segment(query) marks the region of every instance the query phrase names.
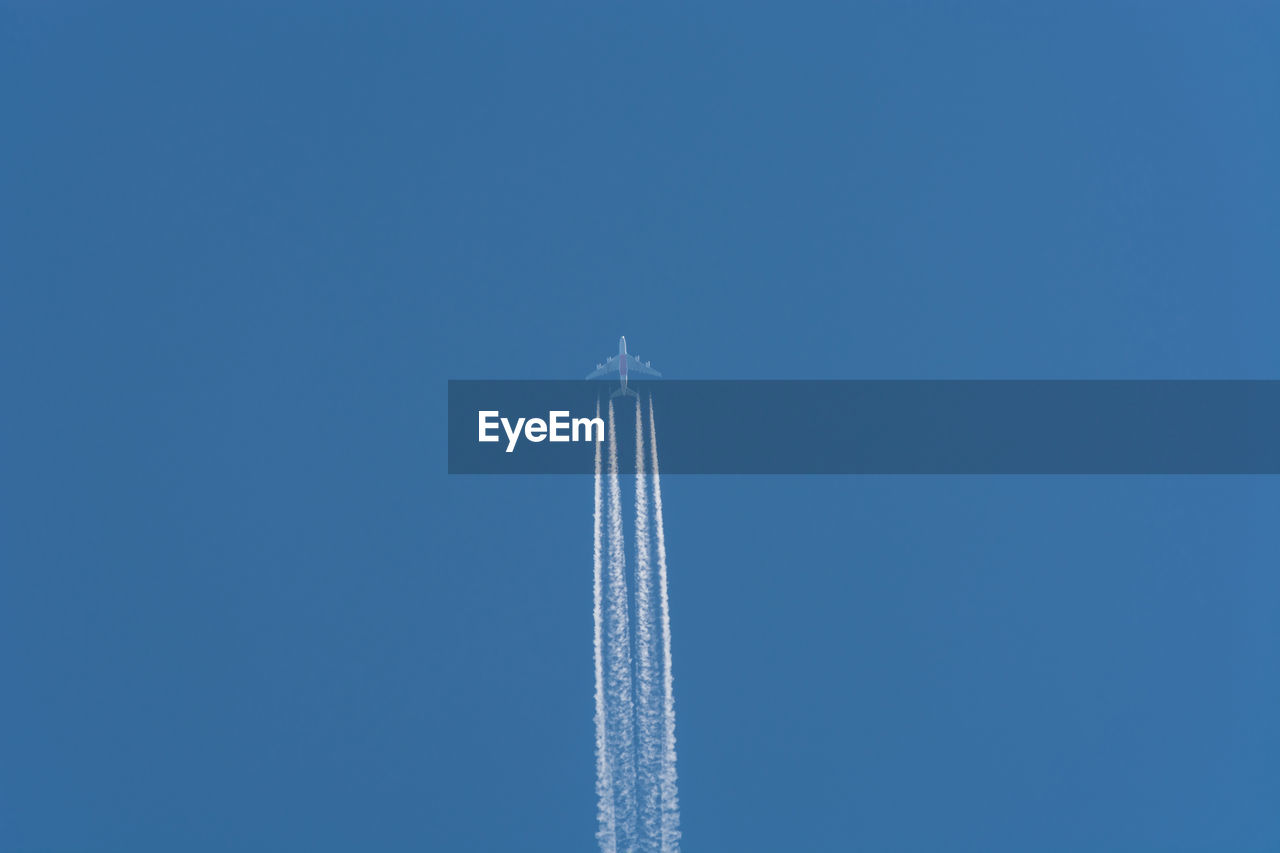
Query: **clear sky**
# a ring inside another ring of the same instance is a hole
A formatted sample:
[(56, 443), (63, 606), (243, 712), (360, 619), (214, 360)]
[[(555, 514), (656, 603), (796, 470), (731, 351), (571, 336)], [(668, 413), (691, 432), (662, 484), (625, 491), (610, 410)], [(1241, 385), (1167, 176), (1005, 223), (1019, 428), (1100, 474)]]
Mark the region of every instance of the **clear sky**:
[[(1271, 3), (678, 4), (217, 4), (0, 4), (0, 674), (0, 848), (7, 851), (592, 850), (594, 833), (589, 479), (447, 477), (444, 385), (448, 378), (576, 378), (616, 349), (617, 337), (673, 378), (1276, 378), (1280, 370), (1280, 15)], [(1260, 851), (1280, 849), (1280, 481), (1229, 477), (685, 478), (664, 482), (685, 848), (691, 851)]]

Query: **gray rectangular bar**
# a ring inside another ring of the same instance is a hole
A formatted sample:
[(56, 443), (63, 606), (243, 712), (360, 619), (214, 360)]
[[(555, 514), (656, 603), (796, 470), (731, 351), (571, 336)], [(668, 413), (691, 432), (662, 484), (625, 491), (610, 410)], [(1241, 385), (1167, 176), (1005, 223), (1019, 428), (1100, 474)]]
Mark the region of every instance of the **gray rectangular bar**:
[[(1280, 381), (773, 381), (632, 381), (647, 422), (650, 399), (654, 408), (662, 472), (670, 474), (1280, 474)], [(497, 427), (498, 442), (479, 442), (479, 411), (497, 411), (513, 425), (519, 417), (547, 419), (550, 412), (565, 411), (572, 417), (594, 417), (598, 400), (606, 417), (614, 384), (579, 381), (449, 381), (448, 471), (455, 474), (590, 473), (594, 449), (590, 442), (534, 442), (521, 435), (511, 450), (503, 427)], [(613, 398), (622, 472), (632, 471), (636, 398)]]

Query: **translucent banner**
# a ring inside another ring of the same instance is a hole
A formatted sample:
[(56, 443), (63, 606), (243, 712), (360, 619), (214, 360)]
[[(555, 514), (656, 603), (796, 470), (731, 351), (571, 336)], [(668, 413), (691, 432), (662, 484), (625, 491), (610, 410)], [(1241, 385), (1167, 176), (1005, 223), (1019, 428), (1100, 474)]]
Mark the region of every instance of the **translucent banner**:
[[(612, 406), (618, 442), (634, 440), (635, 406), (640, 404), (646, 424), (652, 406), (663, 474), (1280, 474), (1280, 381), (632, 381), (623, 395), (616, 382), (455, 380), (448, 383), (448, 471), (453, 474), (588, 474), (593, 468), (594, 442), (606, 434)], [(621, 472), (629, 473), (628, 454), (620, 454)]]

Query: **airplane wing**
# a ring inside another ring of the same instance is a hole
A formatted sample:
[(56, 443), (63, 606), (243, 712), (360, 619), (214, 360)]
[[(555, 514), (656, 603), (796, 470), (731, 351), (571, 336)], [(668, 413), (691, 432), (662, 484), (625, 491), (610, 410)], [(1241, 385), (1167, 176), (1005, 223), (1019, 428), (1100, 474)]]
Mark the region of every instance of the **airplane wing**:
[(631, 373), (661, 377), (661, 373), (650, 366), (648, 362), (643, 362), (633, 355), (628, 354), (628, 369)]
[(592, 379), (618, 372), (618, 355), (612, 356), (585, 377), (587, 379)]

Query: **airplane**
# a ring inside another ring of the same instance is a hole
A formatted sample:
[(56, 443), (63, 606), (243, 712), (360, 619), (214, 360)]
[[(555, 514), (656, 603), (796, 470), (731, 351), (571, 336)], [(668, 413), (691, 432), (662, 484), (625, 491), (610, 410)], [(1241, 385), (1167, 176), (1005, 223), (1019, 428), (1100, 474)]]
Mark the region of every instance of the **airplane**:
[(609, 357), (604, 363), (598, 364), (596, 370), (587, 375), (585, 379), (593, 379), (616, 373), (620, 377), (621, 387), (612, 394), (610, 398), (627, 395), (639, 398), (635, 391), (628, 389), (627, 385), (629, 372), (644, 375), (649, 375), (661, 377), (661, 373), (651, 367), (651, 363), (647, 361), (643, 362), (633, 355), (628, 354), (625, 336), (621, 336), (619, 343), (619, 350), (617, 355)]

